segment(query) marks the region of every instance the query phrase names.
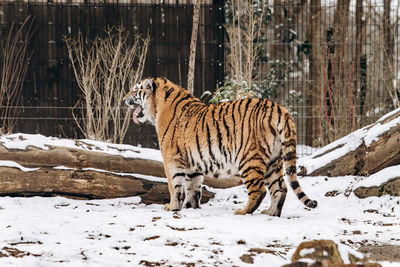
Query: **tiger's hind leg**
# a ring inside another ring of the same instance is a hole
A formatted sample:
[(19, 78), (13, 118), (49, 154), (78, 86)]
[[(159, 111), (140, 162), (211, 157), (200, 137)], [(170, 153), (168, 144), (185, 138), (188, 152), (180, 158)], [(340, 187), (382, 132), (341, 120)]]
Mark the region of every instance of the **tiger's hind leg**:
[(283, 163), (282, 159), (278, 159), (275, 163), (270, 165), (268, 169), (267, 174), (265, 178), (271, 198), (271, 203), (269, 209), (263, 211), (260, 213), (266, 214), (272, 216), (280, 216), (282, 211), (283, 206), (286, 198), (287, 191), (287, 187), (283, 177)]
[(258, 208), (265, 197), (266, 193), (266, 189), (264, 183), (264, 176), (263, 172), (258, 169), (249, 169), (249, 168), (241, 173), (248, 192), (248, 201), (244, 209), (239, 209), (235, 211), (235, 215), (242, 215), (254, 212)]
[(202, 195), (202, 189), (203, 175), (199, 173), (193, 173), (191, 174), (186, 174), (184, 184), (184, 192), (185, 196), (184, 200), (182, 204), (182, 207), (189, 208), (200, 208), (200, 202)]

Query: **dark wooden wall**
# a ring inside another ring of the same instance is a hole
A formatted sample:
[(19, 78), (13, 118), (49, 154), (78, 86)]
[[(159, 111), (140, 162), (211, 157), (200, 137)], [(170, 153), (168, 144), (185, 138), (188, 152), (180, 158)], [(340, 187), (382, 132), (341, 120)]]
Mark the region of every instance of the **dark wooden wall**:
[[(28, 133), (40, 133), (45, 135), (65, 137), (83, 137), (76, 126), (71, 114), (71, 109), (80, 97), (80, 90), (77, 86), (69, 60), (63, 36), (75, 37), (80, 30), (86, 37), (92, 39), (104, 32), (105, 27), (110, 26), (123, 25), (131, 34), (150, 34), (151, 40), (143, 77), (164, 76), (185, 87), (188, 68), (189, 49), (192, 27), (193, 5), (137, 5), (109, 4), (88, 4), (84, 5), (72, 4), (42, 3), (0, 2), (1, 39), (5, 36), (12, 23), (19, 24), (29, 15), (33, 20), (34, 32), (30, 45), (33, 55), (30, 61), (23, 91), (23, 105), (19, 107), (22, 111), (16, 131)], [(195, 79), (195, 95), (199, 96), (206, 90), (213, 90), (218, 82), (222, 81), (224, 76), (223, 67), (224, 56), (223, 47), (224, 32), (223, 25), (223, 12), (222, 5), (202, 5), (196, 60)], [(145, 147), (156, 147), (157, 143), (153, 127), (149, 126), (138, 127), (132, 123), (125, 142), (132, 144), (140, 144)]]

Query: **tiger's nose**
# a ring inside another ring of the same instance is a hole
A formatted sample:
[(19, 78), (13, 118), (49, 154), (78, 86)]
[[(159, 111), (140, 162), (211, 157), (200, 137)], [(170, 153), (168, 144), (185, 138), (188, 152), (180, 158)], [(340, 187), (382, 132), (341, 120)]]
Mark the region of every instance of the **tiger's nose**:
[(126, 105), (130, 106), (133, 105), (133, 102), (131, 98), (127, 98), (122, 101), (124, 101)]

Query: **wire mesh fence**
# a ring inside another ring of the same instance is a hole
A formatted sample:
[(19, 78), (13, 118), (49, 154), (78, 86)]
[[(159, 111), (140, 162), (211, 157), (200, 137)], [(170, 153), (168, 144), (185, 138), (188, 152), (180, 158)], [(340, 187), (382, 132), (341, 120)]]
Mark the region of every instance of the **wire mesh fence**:
[[(265, 95), (287, 106), (292, 112), (296, 120), (299, 143), (311, 146), (322, 146), (374, 121), (382, 115), (398, 107), (400, 98), (399, 71), (400, 58), (399, 49), (399, 4), (394, 1), (332, 1), (269, 1), (267, 19), (263, 23), (262, 51), (257, 62), (258, 80), (267, 89)], [(33, 34), (29, 46), (32, 51), (22, 93), (22, 101), (19, 105), (8, 104), (21, 112), (15, 116), (18, 122), (14, 131), (20, 131), (66, 137), (82, 137), (75, 125), (71, 112), (81, 94), (74, 77), (63, 40), (64, 36), (75, 36), (80, 31), (90, 40), (103, 33), (105, 27), (123, 25), (132, 34), (150, 34), (151, 42), (145, 65), (144, 76), (164, 76), (185, 87), (187, 71), (193, 11), (192, 4), (155, 4), (151, 1), (139, 3), (130, 1), (90, 1), (86, 4), (71, 0), (62, 2), (56, 1), (0, 1), (0, 19), (1, 41), (3, 45), (11, 24), (18, 25), (29, 16), (33, 22)], [(228, 47), (224, 25), (228, 14), (221, 0), (201, 6), (199, 37), (197, 48), (195, 83), (195, 94), (200, 97), (205, 90), (215, 90), (217, 85), (221, 86), (229, 72), (226, 61)], [(158, 147), (155, 132), (151, 126), (140, 126), (132, 125), (126, 137), (127, 143), (151, 147)], [(4, 58), (0, 52), (0, 64)], [(1, 109), (5, 107), (4, 100)]]
[[(28, 46), (33, 55), (25, 61), (29, 66), (23, 85), (21, 102), (16, 104), (2, 101), (0, 105), (4, 112), (6, 104), (9, 110), (17, 110), (12, 114), (0, 114), (0, 117), (17, 118), (17, 123), (13, 131), (42, 134), (65, 137), (83, 137), (76, 125), (72, 113), (77, 111), (76, 104), (83, 94), (77, 84), (68, 54), (65, 38), (76, 38), (80, 32), (88, 41), (104, 35), (106, 28), (123, 26), (129, 34), (128, 43), (134, 35), (151, 36), (143, 74), (144, 77), (164, 76), (181, 85), (186, 87), (186, 80), (193, 11), (192, 4), (151, 4), (156, 1), (138, 3), (131, 1), (77, 1), (0, 1), (0, 39), (3, 45), (12, 25), (19, 26), (28, 16), (32, 23), (32, 37)], [(199, 95), (207, 88), (213, 88), (223, 76), (223, 11), (220, 5), (211, 3), (201, 6), (201, 19), (197, 49), (195, 81), (195, 94)], [(151, 126), (139, 126), (133, 125), (127, 134), (125, 142), (150, 147), (158, 146), (155, 131)], [(0, 52), (0, 72), (7, 73), (4, 58)]]
[(269, 21), (264, 25), (266, 54), (265, 60), (259, 60), (259, 72), (265, 73), (265, 77), (271, 76), (276, 79), (264, 79), (270, 82), (269, 89), (274, 98), (291, 109), (296, 118), (299, 142), (303, 144), (319, 146), (329, 143), (353, 131), (373, 122), (382, 115), (399, 107), (400, 92), (399, 81), (399, 38), (398, 31), (400, 14), (398, 2), (392, 1), (381, 2), (377, 1), (287, 1), (292, 4), (281, 4), (285, 1), (274, 1), (275, 5), (270, 5)]

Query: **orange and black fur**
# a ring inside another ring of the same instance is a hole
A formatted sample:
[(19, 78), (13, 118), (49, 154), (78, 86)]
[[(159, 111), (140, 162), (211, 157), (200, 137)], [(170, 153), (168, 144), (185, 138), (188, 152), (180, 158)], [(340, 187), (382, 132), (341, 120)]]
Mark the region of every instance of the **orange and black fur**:
[(133, 116), (135, 122), (149, 122), (155, 126), (164, 162), (164, 166), (167, 177), (171, 201), (166, 206), (166, 210), (179, 210), (183, 207), (199, 208), (200, 204), (203, 176), (217, 177), (241, 176), (248, 192), (248, 202), (244, 208), (236, 210), (235, 214), (244, 214), (253, 212), (258, 208), (265, 196), (268, 188), (271, 195), (271, 204), (269, 209), (261, 212), (269, 215), (280, 216), (287, 192), (287, 188), (284, 179), (284, 164), (290, 185), (300, 201), (308, 207), (313, 208), (317, 207), (317, 202), (308, 198), (302, 190), (297, 179), (296, 162), (296, 134), (295, 125), (291, 116), (287, 109), (280, 105), (267, 99), (250, 98), (216, 104), (205, 104), (181, 87), (164, 78), (146, 79), (138, 83), (124, 98), (125, 103), (135, 109)]

